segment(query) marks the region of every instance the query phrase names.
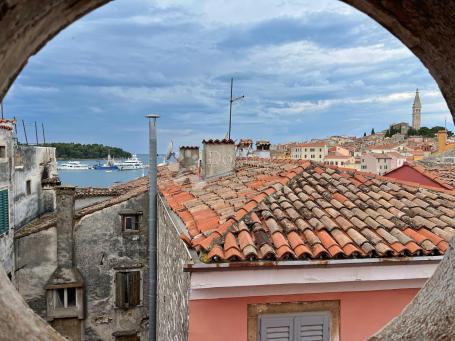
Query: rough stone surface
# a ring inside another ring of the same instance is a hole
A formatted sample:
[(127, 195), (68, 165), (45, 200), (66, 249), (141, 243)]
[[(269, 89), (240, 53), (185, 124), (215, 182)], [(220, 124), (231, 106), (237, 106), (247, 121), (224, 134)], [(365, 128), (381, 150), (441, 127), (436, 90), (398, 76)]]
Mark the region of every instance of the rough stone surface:
[(174, 227), (173, 220), (178, 221), (176, 217), (172, 218), (170, 210), (166, 210), (162, 202), (158, 198), (158, 219), (159, 223), (158, 232), (158, 293), (157, 340), (179, 341), (183, 341), (187, 340), (188, 325), (188, 299), (190, 288), (190, 277), (189, 273), (183, 272), (184, 265), (192, 261), (185, 245), (179, 236), (177, 228), (177, 221)]
[(438, 341), (455, 340), (455, 280), (454, 276), (455, 272), (455, 239), (453, 239), (449, 249), (433, 275), (413, 300), (398, 317), (393, 320), (374, 336), (369, 339), (369, 341), (377, 341), (381, 340), (394, 341)]
[(43, 320), (34, 313), (26, 304), (23, 299), (13, 286), (7, 277), (3, 269), (0, 266), (0, 340), (5, 341), (30, 340), (43, 341), (65, 341), (66, 339), (61, 336), (55, 331)]
[[(147, 220), (148, 194), (144, 193), (117, 204), (87, 215), (76, 221), (74, 228), (74, 265), (78, 268), (84, 279), (85, 310), (86, 314), (83, 323), (83, 340), (112, 340), (114, 332), (136, 331), (142, 340), (146, 340), (148, 335), (147, 268), (148, 237)], [(46, 295), (44, 287), (57, 266), (57, 229), (54, 225), (34, 233), (23, 235), (17, 235), (15, 242), (17, 269), (16, 278), (17, 289), (23, 296), (32, 309), (42, 317), (46, 319)], [(142, 271), (143, 284), (142, 299), (142, 305), (126, 310), (117, 308), (115, 304), (115, 285), (114, 280), (116, 269), (131, 269)], [(128, 209), (143, 212), (138, 233), (123, 232), (119, 211)]]

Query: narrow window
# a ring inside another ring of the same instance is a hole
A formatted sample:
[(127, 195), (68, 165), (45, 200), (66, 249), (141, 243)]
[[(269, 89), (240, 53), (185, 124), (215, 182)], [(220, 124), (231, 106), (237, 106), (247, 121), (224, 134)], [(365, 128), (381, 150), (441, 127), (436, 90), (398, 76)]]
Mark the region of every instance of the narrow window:
[(27, 180), (26, 183), (26, 194), (29, 195), (31, 194), (31, 180)]
[(126, 272), (117, 272), (115, 277), (116, 295), (116, 303), (117, 307), (124, 308), (129, 308), (134, 307), (140, 305), (141, 281), (141, 275), (140, 271), (128, 271)]
[(6, 158), (6, 146), (0, 146), (0, 158)]
[(123, 215), (122, 217), (123, 223), (122, 221), (123, 229), (126, 231), (138, 231), (139, 229), (139, 215)]
[(72, 287), (74, 288), (60, 288), (55, 290), (54, 293), (54, 297), (55, 307), (58, 308), (66, 308), (75, 307), (76, 305), (76, 288)]

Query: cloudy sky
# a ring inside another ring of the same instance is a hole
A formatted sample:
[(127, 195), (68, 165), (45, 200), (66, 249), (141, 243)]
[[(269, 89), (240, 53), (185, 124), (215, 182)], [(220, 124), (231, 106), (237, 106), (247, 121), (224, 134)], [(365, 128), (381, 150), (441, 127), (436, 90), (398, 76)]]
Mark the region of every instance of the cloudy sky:
[(32, 135), (32, 122), (45, 123), (47, 141), (67, 141), (115, 145), (137, 153), (147, 151), (147, 129), (144, 114), (159, 113), (159, 150), (163, 151), (171, 139), (177, 144), (199, 144), (203, 138), (222, 138), (227, 131), (229, 104), (229, 80), (234, 77), (234, 95), (245, 95), (245, 99), (234, 105), (232, 137), (266, 138), (275, 143), (308, 139), (336, 134), (361, 135), (365, 131), (385, 129), (390, 122), (409, 121), (415, 88), (421, 89), (423, 108), (422, 124), (426, 126), (442, 125), (449, 112), (435, 82), (417, 58), (393, 36), (367, 16), (336, 0), (128, 0), (117, 0), (91, 13), (62, 32), (31, 59), (10, 90), (4, 102), (6, 114), (26, 121)]

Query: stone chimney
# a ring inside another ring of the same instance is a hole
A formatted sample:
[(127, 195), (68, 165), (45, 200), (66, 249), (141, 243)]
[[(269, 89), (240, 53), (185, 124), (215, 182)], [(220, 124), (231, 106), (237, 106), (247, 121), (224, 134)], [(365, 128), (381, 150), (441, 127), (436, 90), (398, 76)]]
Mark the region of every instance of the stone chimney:
[(179, 166), (180, 170), (194, 169), (198, 166), (199, 156), (199, 147), (197, 146), (181, 146), (179, 149), (179, 158), (178, 156)]
[(439, 130), (437, 133), (438, 148), (438, 152), (440, 153), (444, 152), (446, 148), (447, 138), (447, 132), (444, 128), (444, 130)]
[(74, 266), (73, 261), (73, 246), (74, 242), (73, 233), (74, 220), (75, 202), (75, 187), (66, 187), (62, 186), (60, 187), (56, 187), (56, 220), (57, 232), (57, 263), (58, 267), (66, 268), (70, 268)]
[(208, 178), (226, 175), (234, 172), (235, 166), (235, 144), (233, 140), (226, 139), (220, 140), (211, 140), (203, 140), (202, 165), (202, 177), (207, 179)]

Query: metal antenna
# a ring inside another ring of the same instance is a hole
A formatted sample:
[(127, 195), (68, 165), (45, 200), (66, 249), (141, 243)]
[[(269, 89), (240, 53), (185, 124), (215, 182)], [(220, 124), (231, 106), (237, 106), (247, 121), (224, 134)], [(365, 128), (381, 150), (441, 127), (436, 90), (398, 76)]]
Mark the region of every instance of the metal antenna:
[(229, 126), (228, 135), (228, 139), (231, 139), (231, 133), (232, 115), (232, 104), (237, 101), (244, 98), (245, 97), (244, 95), (234, 98), (233, 97), (233, 78), (231, 78), (230, 98), (230, 102), (229, 121)]
[(38, 136), (37, 128), (37, 124), (35, 120), (35, 131), (36, 141), (36, 145), (39, 145)]
[(44, 123), (42, 123), (42, 133), (44, 144), (45, 146), (46, 144), (46, 140), (45, 136)]
[(26, 143), (26, 145), (28, 145), (28, 141), (25, 125), (24, 120), (22, 120), (22, 123), (25, 137)]

